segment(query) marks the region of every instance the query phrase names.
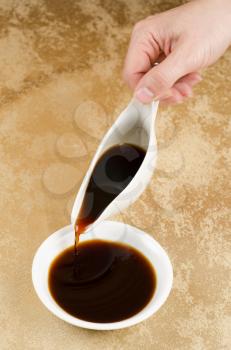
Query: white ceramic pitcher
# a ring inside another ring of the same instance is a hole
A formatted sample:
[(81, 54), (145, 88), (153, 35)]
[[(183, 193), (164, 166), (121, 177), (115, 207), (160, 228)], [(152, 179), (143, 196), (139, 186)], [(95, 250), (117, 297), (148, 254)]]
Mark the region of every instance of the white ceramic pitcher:
[(88, 226), (86, 231), (95, 227), (100, 222), (113, 215), (117, 214), (127, 207), (137, 199), (144, 190), (152, 175), (156, 163), (157, 153), (155, 130), (155, 122), (158, 106), (158, 102), (153, 102), (147, 106), (134, 99), (133, 98), (127, 107), (119, 116), (115, 122), (106, 134), (100, 144), (92, 160), (88, 170), (84, 178), (75, 200), (71, 215), (71, 223), (74, 225), (81, 207), (85, 192), (95, 165), (102, 154), (109, 148), (114, 145), (124, 143), (130, 143), (140, 146), (146, 150), (146, 154), (141, 166), (134, 177), (128, 185), (107, 207), (93, 224)]

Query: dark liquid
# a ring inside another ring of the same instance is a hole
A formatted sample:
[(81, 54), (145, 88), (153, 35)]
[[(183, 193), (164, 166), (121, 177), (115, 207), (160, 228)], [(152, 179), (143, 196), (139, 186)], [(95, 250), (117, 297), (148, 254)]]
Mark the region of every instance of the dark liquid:
[(154, 292), (156, 283), (154, 271), (147, 259), (140, 253), (131, 247), (121, 244), (96, 240), (78, 244), (79, 236), (91, 224), (97, 219), (108, 205), (125, 189), (137, 172), (142, 163), (145, 156), (145, 151), (139, 147), (129, 144), (124, 144), (111, 147), (99, 158), (90, 178), (79, 214), (75, 226), (75, 249), (69, 248), (59, 255), (52, 263), (49, 274), (49, 287), (52, 295), (58, 304), (68, 313), (81, 319), (94, 322), (116, 322), (132, 316), (140, 311), (150, 300)]
[(78, 318), (92, 322), (104, 323), (120, 321), (128, 318), (134, 315), (143, 309), (151, 299), (154, 293), (156, 285), (156, 278), (153, 268), (147, 259), (139, 252), (130, 246), (116, 243), (98, 240), (91, 241), (78, 244), (78, 255), (75, 257), (73, 247), (67, 249), (58, 256), (52, 263), (49, 273), (49, 288), (54, 299), (66, 312)]
[(143, 149), (137, 146), (129, 144), (120, 144), (122, 145), (117, 145), (110, 148), (99, 158), (92, 173), (83, 201), (75, 226), (76, 238), (76, 244), (78, 243), (79, 235), (84, 232), (88, 225), (92, 224), (101, 214), (108, 205), (123, 191), (133, 178), (135, 174), (136, 174), (142, 163), (146, 153)]

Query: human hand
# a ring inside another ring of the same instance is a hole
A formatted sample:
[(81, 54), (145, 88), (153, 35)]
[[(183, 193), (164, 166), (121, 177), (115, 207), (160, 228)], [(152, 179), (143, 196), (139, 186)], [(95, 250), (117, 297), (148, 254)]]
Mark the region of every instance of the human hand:
[[(231, 43), (231, 0), (196, 0), (170, 10), (150, 17), (137, 23), (133, 30), (129, 47), (125, 61), (123, 75), (124, 79), (134, 91), (134, 95), (143, 103), (150, 103), (154, 98), (166, 103), (177, 103), (182, 102), (185, 97), (192, 95), (192, 87), (201, 80), (199, 70), (212, 64), (222, 55)], [(160, 63), (154, 66), (158, 59)]]

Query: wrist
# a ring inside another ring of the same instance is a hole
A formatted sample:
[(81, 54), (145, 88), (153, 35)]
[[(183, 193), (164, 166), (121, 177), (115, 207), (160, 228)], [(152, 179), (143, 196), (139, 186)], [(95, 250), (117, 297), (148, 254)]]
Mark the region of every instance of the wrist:
[(206, 3), (208, 12), (213, 12), (214, 17), (218, 18), (217, 19), (216, 23), (220, 23), (220, 28), (218, 25), (218, 30), (222, 28), (222, 32), (224, 37), (225, 40), (226, 38), (227, 46), (231, 45), (231, 0), (194, 0), (200, 3)]

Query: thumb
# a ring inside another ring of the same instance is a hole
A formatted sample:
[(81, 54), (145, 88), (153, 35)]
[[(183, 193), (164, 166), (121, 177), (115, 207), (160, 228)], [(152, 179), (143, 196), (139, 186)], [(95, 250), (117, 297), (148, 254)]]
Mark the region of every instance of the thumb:
[(169, 54), (162, 62), (151, 69), (142, 77), (136, 87), (134, 95), (143, 103), (147, 103), (152, 102), (153, 98), (158, 99), (163, 96), (167, 94), (169, 89), (173, 86), (176, 81), (185, 75), (193, 71), (193, 67), (190, 67), (189, 56), (182, 48), (177, 48)]

